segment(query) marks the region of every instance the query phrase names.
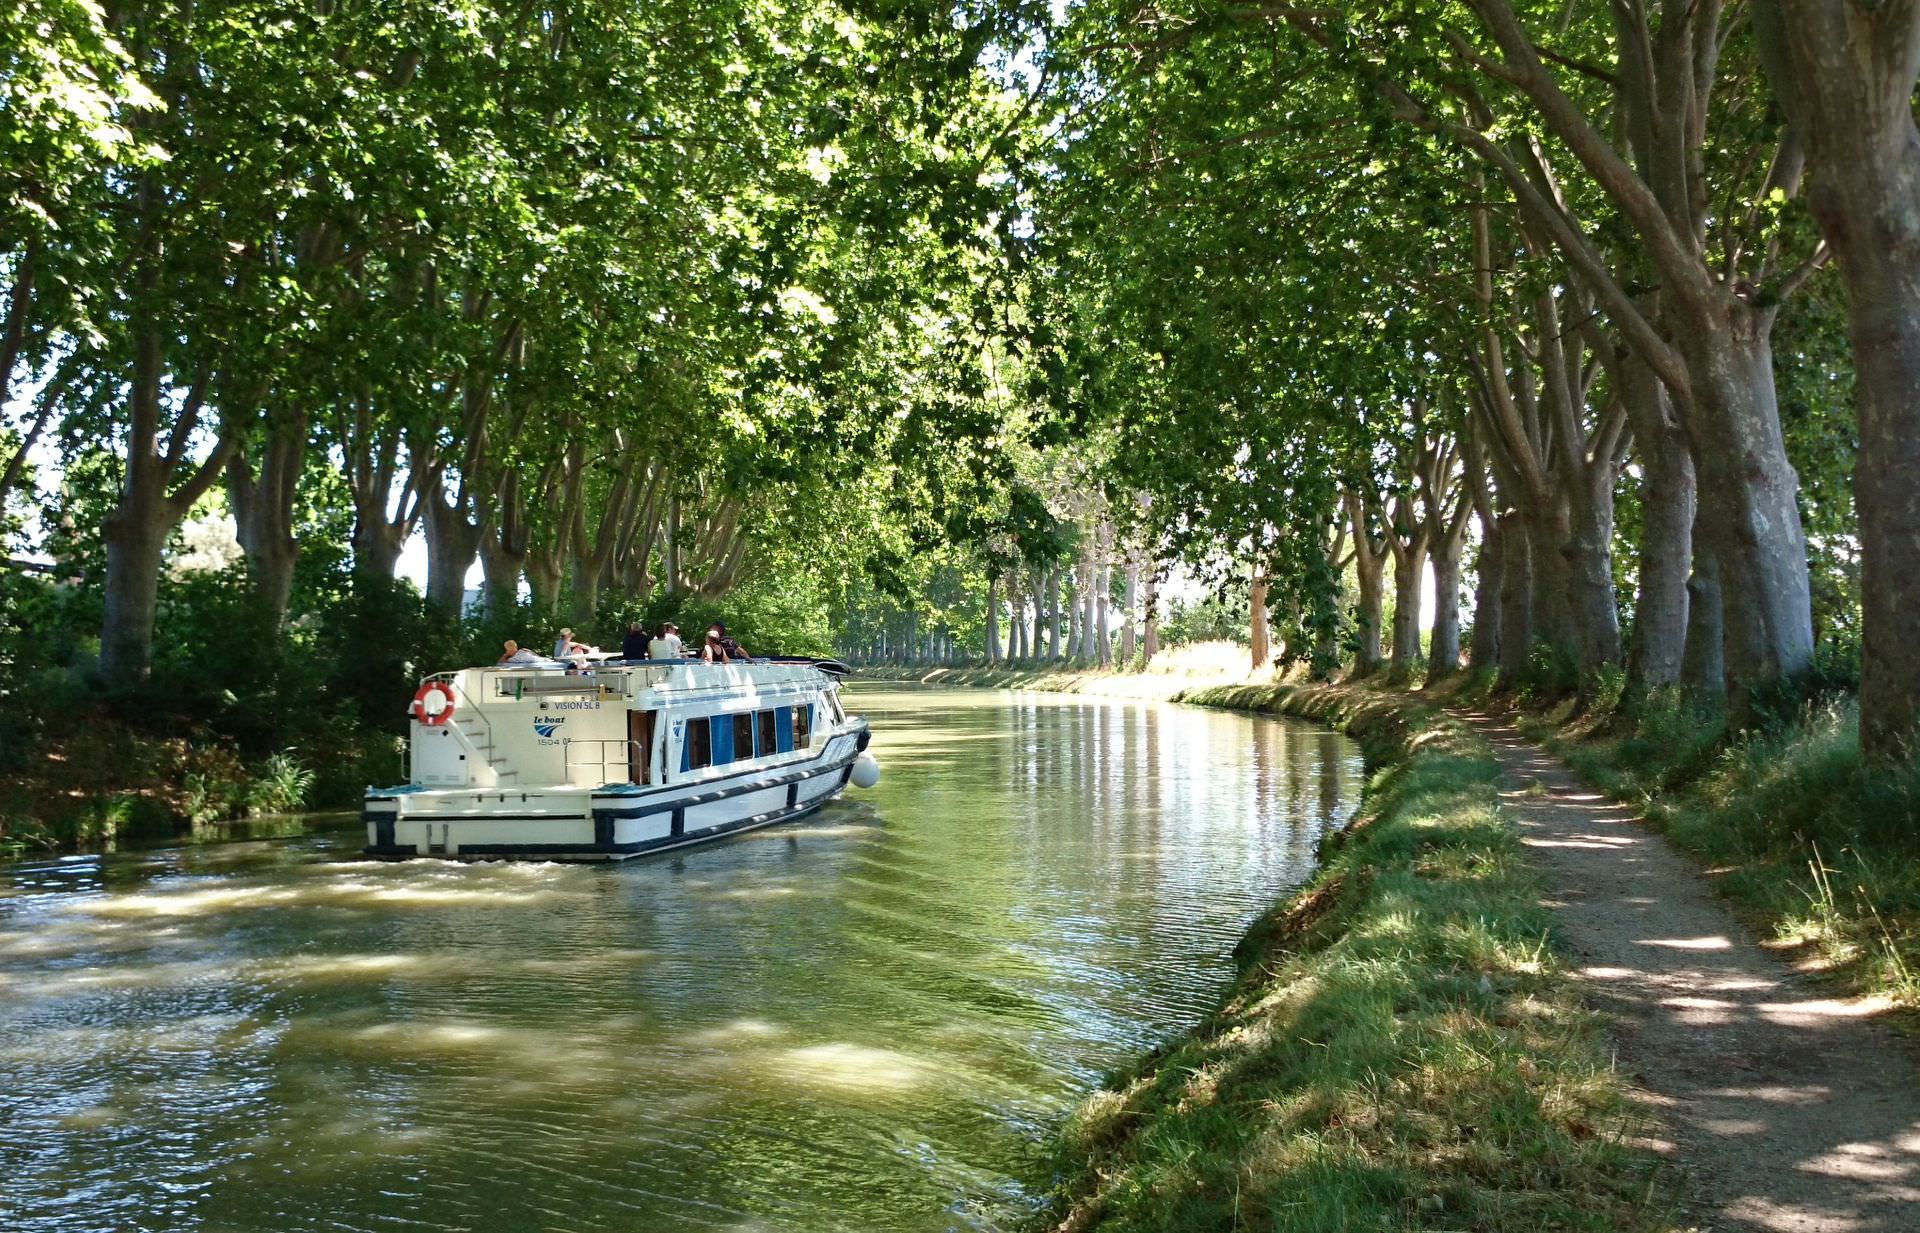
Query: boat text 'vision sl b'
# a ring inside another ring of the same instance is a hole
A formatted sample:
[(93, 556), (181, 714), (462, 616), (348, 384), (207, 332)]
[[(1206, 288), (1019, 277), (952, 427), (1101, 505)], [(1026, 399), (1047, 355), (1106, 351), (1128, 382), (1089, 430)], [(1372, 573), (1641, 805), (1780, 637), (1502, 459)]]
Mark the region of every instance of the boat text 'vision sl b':
[(841, 793), (849, 781), (866, 788), (879, 780), (865, 719), (847, 715), (840, 700), (839, 665), (826, 661), (755, 660), (725, 664), (674, 660), (617, 662), (586, 668), (505, 665), (437, 674), (423, 682), (411, 708), (411, 782), (396, 788), (369, 789), (364, 806), (369, 856), (556, 860), (617, 859), (695, 843), (805, 815)]

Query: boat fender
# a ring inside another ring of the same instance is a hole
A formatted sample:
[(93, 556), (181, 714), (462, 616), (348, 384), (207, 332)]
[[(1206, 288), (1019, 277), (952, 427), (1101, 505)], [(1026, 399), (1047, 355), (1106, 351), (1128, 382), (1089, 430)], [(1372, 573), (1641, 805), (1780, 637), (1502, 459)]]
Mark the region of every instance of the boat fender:
[(456, 707), (454, 692), (448, 683), (435, 680), (423, 684), (416, 694), (410, 709), (414, 717), (425, 726), (437, 727), (449, 723)]
[(870, 753), (862, 752), (856, 759), (852, 767), (851, 780), (854, 785), (863, 789), (870, 789), (879, 783), (881, 776), (881, 768), (876, 758)]

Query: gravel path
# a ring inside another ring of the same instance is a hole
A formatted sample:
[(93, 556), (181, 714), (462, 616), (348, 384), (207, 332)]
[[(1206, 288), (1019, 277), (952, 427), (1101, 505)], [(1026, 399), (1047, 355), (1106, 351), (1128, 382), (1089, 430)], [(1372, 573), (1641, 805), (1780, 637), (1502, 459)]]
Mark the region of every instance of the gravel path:
[(1693, 1177), (1703, 1227), (1714, 1230), (1790, 1230), (1799, 1233), (1920, 1233), (1920, 1071), (1913, 1046), (1870, 1021), (1874, 1004), (1825, 998), (1775, 955), (1763, 949), (1714, 897), (1696, 865), (1624, 809), (1584, 787), (1558, 759), (1523, 740), (1503, 717), (1463, 713), (1493, 744), (1504, 771), (1502, 797), (1548, 887), (1548, 897), (1593, 1004), (1609, 1016), (1622, 1070), (1636, 1077), (1677, 1142), (1668, 1146)]

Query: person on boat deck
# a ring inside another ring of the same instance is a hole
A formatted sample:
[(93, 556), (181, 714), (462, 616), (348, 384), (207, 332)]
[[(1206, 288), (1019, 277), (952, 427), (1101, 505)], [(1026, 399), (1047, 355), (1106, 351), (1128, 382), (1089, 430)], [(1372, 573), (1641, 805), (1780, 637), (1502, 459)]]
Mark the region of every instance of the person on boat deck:
[(678, 626), (671, 622), (666, 622), (661, 625), (658, 636), (652, 640), (649, 647), (650, 657), (656, 660), (676, 660), (685, 657), (686, 651), (678, 633)]
[(649, 658), (649, 642), (640, 623), (636, 621), (630, 623), (623, 640), (621, 657), (626, 660), (643, 660)]
[(569, 628), (562, 628), (556, 641), (553, 657), (557, 659), (569, 659), (588, 654), (593, 648), (573, 640), (573, 631)]
[(726, 651), (729, 658), (743, 660), (752, 658), (748, 651), (729, 635), (723, 622), (716, 622), (714, 628), (718, 631), (722, 646)]
[(724, 664), (729, 662), (729, 657), (723, 642), (720, 628), (717, 625), (709, 628), (706, 634), (702, 650), (703, 662)]
[(520, 647), (516, 640), (509, 639), (504, 642), (504, 653), (497, 662), (501, 665), (537, 665), (544, 662), (536, 653)]

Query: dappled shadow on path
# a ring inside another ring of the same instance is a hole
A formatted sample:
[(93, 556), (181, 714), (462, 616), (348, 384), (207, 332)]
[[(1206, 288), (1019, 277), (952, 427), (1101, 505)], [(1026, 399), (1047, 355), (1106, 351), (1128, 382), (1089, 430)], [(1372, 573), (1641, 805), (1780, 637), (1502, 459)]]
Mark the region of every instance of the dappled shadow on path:
[(1546, 884), (1546, 899), (1596, 1007), (1609, 1014), (1622, 1068), (1640, 1078), (1647, 1099), (1674, 1133), (1678, 1156), (1694, 1174), (1710, 1227), (1825, 1233), (1920, 1231), (1920, 1072), (1911, 1046), (1872, 1022), (1876, 1002), (1823, 997), (1776, 956), (1766, 952), (1714, 897), (1697, 868), (1625, 808), (1584, 787), (1558, 759), (1529, 743), (1501, 716), (1463, 714), (1494, 746), (1505, 777), (1501, 796)]

